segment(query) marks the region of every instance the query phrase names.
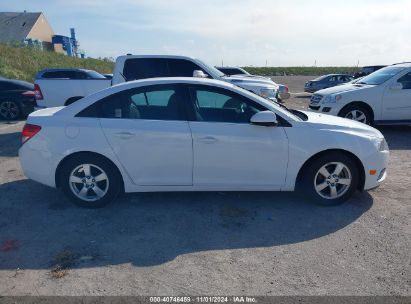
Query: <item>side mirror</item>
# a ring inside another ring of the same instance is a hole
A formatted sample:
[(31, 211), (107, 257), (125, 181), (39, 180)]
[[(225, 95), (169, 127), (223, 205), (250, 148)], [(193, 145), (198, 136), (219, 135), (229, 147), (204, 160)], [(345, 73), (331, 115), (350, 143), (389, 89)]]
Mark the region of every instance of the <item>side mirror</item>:
[(403, 88), (403, 87), (402, 83), (397, 82), (391, 86), (390, 89), (393, 90), (402, 90)]
[(193, 73), (193, 77), (198, 78), (206, 78), (209, 76), (206, 74), (201, 70), (194, 70)]
[(277, 118), (276, 114), (271, 111), (267, 111), (262, 111), (255, 114), (251, 117), (250, 121), (251, 123), (256, 125), (270, 127), (279, 125), (278, 124)]

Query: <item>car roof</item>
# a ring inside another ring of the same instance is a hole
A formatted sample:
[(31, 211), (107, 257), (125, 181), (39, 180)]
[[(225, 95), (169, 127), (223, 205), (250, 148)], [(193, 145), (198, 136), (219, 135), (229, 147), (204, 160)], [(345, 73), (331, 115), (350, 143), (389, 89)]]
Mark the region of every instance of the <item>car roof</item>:
[(181, 59), (198, 60), (194, 57), (182, 55), (136, 55), (126, 54), (128, 55), (124, 55), (118, 56), (116, 60), (123, 59), (127, 60), (125, 59), (142, 58), (156, 58), (175, 59)]
[(215, 66), (215, 68), (220, 69), (220, 68), (225, 69), (243, 69), (241, 67), (229, 66), (225, 66), (221, 67), (219, 66)]
[(31, 83), (23, 80), (13, 79), (9, 79), (0, 77), (0, 82), (4, 82), (16, 84), (20, 85), (24, 85), (28, 86), (27, 85), (33, 86), (35, 85)]
[(135, 80), (114, 85), (113, 87), (120, 87), (122, 91), (124, 89), (135, 87), (136, 84), (141, 84), (141, 86), (153, 84), (181, 83), (204, 84), (210, 84), (228, 88), (236, 88), (238, 87), (228, 82), (212, 79), (207, 78), (187, 77), (161, 77), (157, 78), (149, 78), (145, 79)]
[(407, 67), (411, 67), (411, 62), (403, 62), (401, 63), (396, 63), (391, 66), (394, 66)]

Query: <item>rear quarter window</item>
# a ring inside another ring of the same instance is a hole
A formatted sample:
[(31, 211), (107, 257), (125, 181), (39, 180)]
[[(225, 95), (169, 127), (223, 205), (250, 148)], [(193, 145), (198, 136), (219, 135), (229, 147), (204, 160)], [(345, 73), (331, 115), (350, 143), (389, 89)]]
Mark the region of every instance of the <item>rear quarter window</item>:
[(169, 76), (169, 72), (167, 63), (167, 59), (161, 58), (134, 58), (130, 59), (126, 59), (124, 64), (123, 73), (124, 77), (129, 81), (134, 80), (150, 78), (167, 77)]

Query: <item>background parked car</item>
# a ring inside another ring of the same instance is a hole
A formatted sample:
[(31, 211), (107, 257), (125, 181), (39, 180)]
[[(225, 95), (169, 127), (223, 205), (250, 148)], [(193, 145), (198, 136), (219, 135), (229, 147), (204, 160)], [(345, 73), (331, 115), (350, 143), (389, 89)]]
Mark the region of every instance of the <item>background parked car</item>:
[(253, 76), (245, 70), (239, 67), (228, 67), (230, 66), (224, 67), (217, 67), (217, 66), (215, 67), (226, 75), (230, 76), (235, 75), (244, 75)]
[(113, 74), (107, 73), (109, 74), (101, 74), (108, 79), (112, 79), (113, 78)]
[(0, 78), (0, 119), (12, 120), (16, 119), (20, 117), (26, 116), (34, 110), (35, 100), (34, 85), (31, 83), (23, 81)]
[(357, 78), (363, 77), (372, 73), (384, 67), (386, 67), (386, 65), (378, 65), (374, 66), (366, 66), (362, 67), (360, 71), (356, 73), (355, 73), (353, 77), (356, 79)]
[[(227, 66), (225, 67), (216, 67), (217, 69), (226, 75), (229, 76), (257, 78), (267, 79), (272, 80), (268, 77), (266, 77), (254, 75), (239, 67), (231, 67)], [(277, 100), (280, 102), (291, 97), (290, 96), (288, 85), (278, 84), (279, 88), (278, 87)]]
[(83, 69), (46, 69), (37, 73), (35, 81), (35, 91), (36, 95), (37, 109), (46, 107), (65, 106), (70, 104), (90, 94), (101, 90), (110, 86), (112, 81), (96, 71)]
[(314, 111), (321, 112), (354, 120), (368, 124), (411, 124), (411, 63), (403, 63), (386, 67), (379, 70), (364, 77), (355, 83), (351, 83), (318, 91), (311, 98), (309, 108)]
[(175, 55), (127, 55), (125, 56), (119, 56), (116, 60), (112, 82), (113, 85), (128, 81), (150, 78), (169, 77), (185, 77), (208, 78), (225, 81), (233, 84), (268, 99), (275, 101), (278, 93), (279, 86), (271, 79), (263, 77), (253, 76), (228, 76), (221, 72), (213, 66), (211, 66), (197, 58)]
[(352, 76), (345, 74), (327, 74), (329, 75), (324, 75), (312, 80), (306, 82), (305, 85), (304, 91), (307, 92), (313, 93), (319, 90), (339, 85), (339, 84), (346, 83), (352, 80), (353, 78)]

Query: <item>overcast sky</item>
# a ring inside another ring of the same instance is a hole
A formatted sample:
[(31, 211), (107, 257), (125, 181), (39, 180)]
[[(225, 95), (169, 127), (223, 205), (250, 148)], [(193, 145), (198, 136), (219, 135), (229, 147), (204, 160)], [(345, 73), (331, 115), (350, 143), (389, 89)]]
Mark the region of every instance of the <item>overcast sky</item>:
[(240, 65), (273, 66), (312, 66), (316, 62), (318, 66), (338, 66), (356, 65), (359, 60), (359, 65), (386, 64), (402, 61), (411, 61), (411, 0), (304, 0), (139, 0), (1, 0), (0, 11), (42, 11), (57, 34), (69, 35), (69, 27), (75, 27), (81, 46), (88, 56), (96, 57), (115, 56), (126, 53), (141, 54), (179, 54), (195, 56), (211, 64)]

